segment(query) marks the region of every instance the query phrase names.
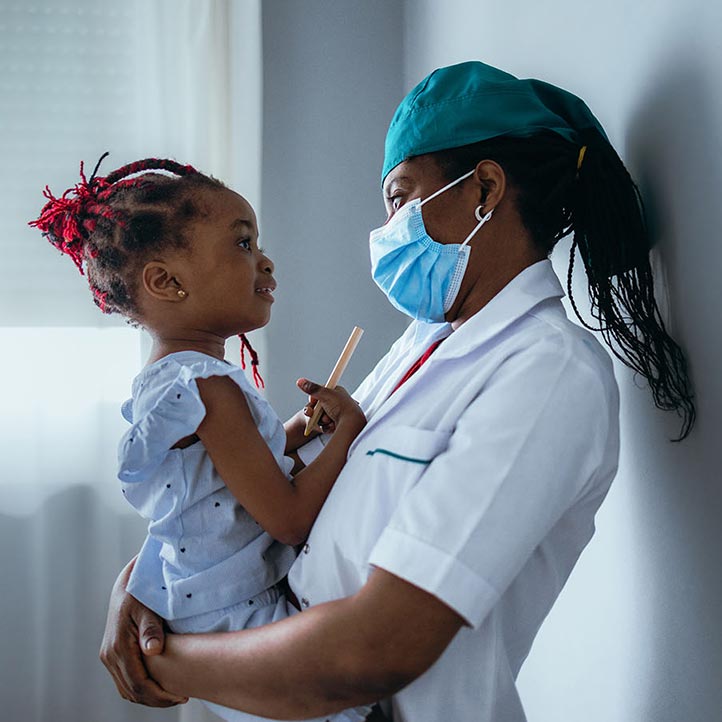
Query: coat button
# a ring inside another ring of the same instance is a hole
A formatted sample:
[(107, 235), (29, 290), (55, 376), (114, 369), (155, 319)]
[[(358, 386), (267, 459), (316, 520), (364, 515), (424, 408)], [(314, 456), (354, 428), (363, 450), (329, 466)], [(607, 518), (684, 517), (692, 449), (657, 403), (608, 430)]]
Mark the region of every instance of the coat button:
[(304, 554), (308, 554), (310, 550), (310, 548), (308, 544), (307, 543), (302, 547), (304, 548), (302, 550)]
[(301, 601), (301, 605), (306, 608), (309, 607), (309, 600), (304, 597), (299, 601)]

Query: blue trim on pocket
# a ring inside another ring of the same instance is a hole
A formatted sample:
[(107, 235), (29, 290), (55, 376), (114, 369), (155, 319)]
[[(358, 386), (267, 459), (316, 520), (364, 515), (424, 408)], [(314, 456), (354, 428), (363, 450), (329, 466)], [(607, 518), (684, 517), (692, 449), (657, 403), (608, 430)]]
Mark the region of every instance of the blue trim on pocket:
[(378, 448), (376, 449), (367, 451), (365, 455), (372, 456), (378, 453), (380, 454), (386, 455), (399, 460), (415, 463), (427, 465), (431, 463), (432, 459), (420, 459), (401, 455), (385, 449)]

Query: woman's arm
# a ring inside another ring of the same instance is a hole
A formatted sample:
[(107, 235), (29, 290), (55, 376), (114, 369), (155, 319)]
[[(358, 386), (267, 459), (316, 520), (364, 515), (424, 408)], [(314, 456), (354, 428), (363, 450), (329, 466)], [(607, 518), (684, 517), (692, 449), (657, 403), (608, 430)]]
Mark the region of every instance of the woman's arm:
[(140, 639), (146, 654), (158, 654), (163, 651), (164, 635), (162, 620), (125, 591), (129, 577), (135, 563), (135, 558), (127, 564), (118, 577), (112, 591), (105, 630), (99, 657), (111, 674), (122, 697), (128, 700), (159, 707), (167, 707), (187, 702), (187, 697), (174, 695), (165, 691), (148, 675), (139, 644)]
[(295, 719), (325, 715), (391, 695), (420, 676), (441, 654), (465, 621), (434, 596), (383, 570), (375, 569), (365, 586), (353, 597), (316, 606), (290, 618), (261, 628), (224, 634), (168, 635), (164, 654), (145, 658), (151, 676), (166, 690), (174, 694), (197, 697), (263, 716), (280, 719)]
[(289, 545), (301, 543), (307, 536), (323, 503), (345, 462), (349, 447), (366, 422), (363, 412), (343, 389), (329, 390), (306, 381), (304, 389), (317, 395), (336, 424), (335, 433), (318, 458), (294, 477), (293, 483), (289, 482), (258, 430), (243, 393), (229, 377), (215, 376), (196, 382), (207, 413), (196, 433), (203, 442), (216, 469), (230, 491), (254, 519), (274, 538)]

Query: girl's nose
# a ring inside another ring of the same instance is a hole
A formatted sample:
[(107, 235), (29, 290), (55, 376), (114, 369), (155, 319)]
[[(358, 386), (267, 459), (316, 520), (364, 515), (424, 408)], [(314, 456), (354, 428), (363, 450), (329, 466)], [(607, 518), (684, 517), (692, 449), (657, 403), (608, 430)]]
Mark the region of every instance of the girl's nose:
[(273, 261), (264, 254), (260, 260), (260, 264), (262, 269), (265, 273), (272, 274), (275, 267)]

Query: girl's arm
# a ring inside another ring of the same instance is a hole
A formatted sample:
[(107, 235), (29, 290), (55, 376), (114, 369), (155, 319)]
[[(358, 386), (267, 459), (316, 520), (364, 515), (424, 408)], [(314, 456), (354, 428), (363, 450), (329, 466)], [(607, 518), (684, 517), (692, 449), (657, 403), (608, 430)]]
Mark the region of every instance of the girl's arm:
[(318, 458), (295, 477), (292, 484), (285, 476), (258, 430), (242, 391), (231, 378), (216, 376), (196, 381), (206, 410), (206, 415), (197, 432), (225, 484), (243, 507), (273, 538), (290, 545), (295, 545), (305, 540), (316, 517), (346, 459), (348, 448), (365, 424), (365, 417), (355, 401), (343, 389), (329, 390), (304, 381), (303, 389), (320, 399), (336, 426), (334, 435)]
[[(301, 447), (320, 434), (318, 430), (311, 431), (307, 437), (305, 433), (306, 424), (308, 420), (312, 415), (315, 407), (316, 396), (310, 397), (309, 404), (298, 412), (284, 423), (284, 429), (286, 433), (286, 447), (285, 451), (286, 455), (292, 455)], [(335, 427), (334, 420), (324, 410), (318, 421), (318, 426), (323, 427), (324, 433), (332, 433)], [(312, 387), (317, 389), (322, 388), (313, 383)], [(298, 384), (304, 383), (305, 379), (299, 379)], [(342, 387), (335, 387), (341, 390)]]
[(311, 432), (309, 436), (305, 436), (305, 428), (308, 418), (305, 414), (305, 410), (301, 409), (293, 416), (284, 423), (284, 429), (286, 433), (286, 443), (285, 454), (289, 456), (293, 456), (297, 449), (318, 435), (318, 431)]
[[(313, 415), (315, 398), (311, 396), (307, 405), (287, 420), (284, 424), (286, 439), (285, 455), (294, 460), (294, 466), (291, 473), (295, 476), (298, 472), (304, 468), (305, 464), (298, 453), (298, 449), (306, 444), (321, 433), (317, 430), (311, 431), (307, 436), (305, 432), (308, 419)], [(336, 427), (333, 421), (325, 411), (318, 420), (318, 425), (323, 426), (323, 433), (332, 433)], [(299, 384), (305, 380), (299, 379)]]
[(284, 430), (286, 434), (286, 445), (284, 455), (294, 460), (294, 465), (290, 473), (295, 477), (305, 467), (305, 463), (301, 458), (297, 450), (306, 443), (318, 435), (317, 431), (310, 433), (309, 436), (305, 436), (306, 417), (305, 409), (302, 409), (284, 423)]

